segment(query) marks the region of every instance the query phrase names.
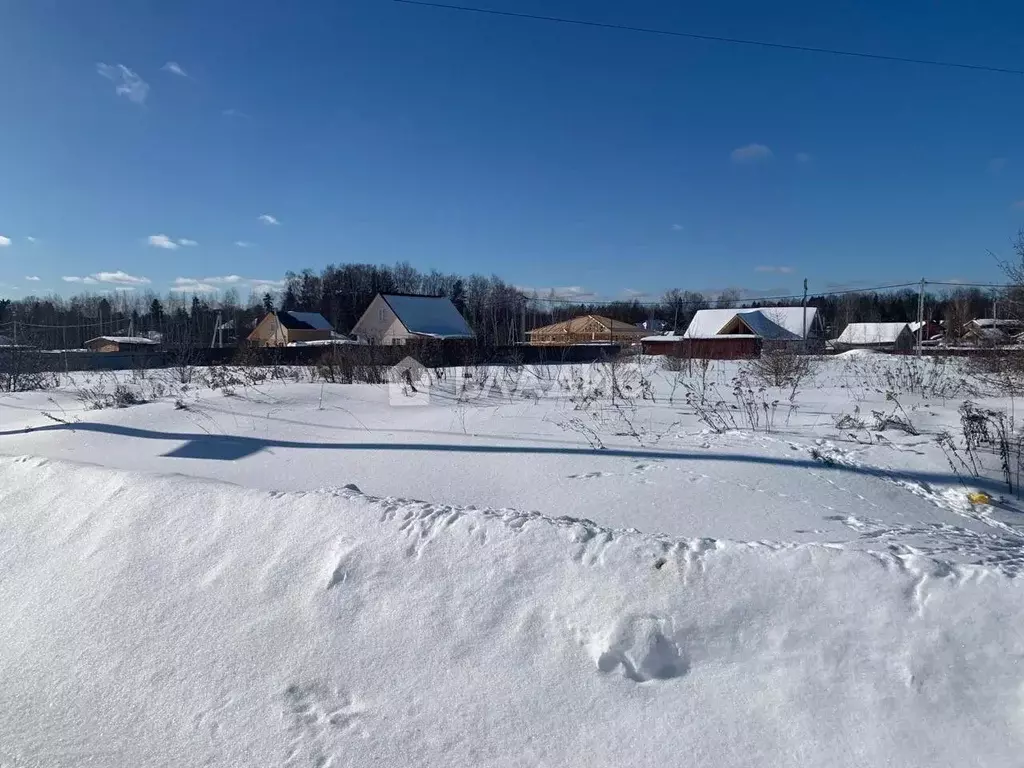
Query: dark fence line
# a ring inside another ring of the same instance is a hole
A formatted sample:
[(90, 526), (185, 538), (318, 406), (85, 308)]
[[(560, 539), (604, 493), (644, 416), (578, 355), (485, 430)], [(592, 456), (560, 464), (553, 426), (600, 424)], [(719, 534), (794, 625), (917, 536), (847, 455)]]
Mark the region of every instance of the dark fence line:
[(183, 366), (245, 365), (249, 366), (314, 365), (325, 359), (359, 365), (392, 366), (409, 357), (429, 368), (487, 364), (493, 365), (587, 363), (615, 357), (622, 351), (619, 345), (587, 345), (563, 347), (497, 346), (443, 343), (420, 343), (395, 346), (374, 346), (352, 345), (264, 348), (174, 348), (127, 352), (95, 352), (79, 350), (48, 351), (20, 348), (0, 348), (0, 368), (4, 367), (4, 358), (9, 357), (12, 364), (17, 356), (19, 365), (24, 366), (31, 358), (34, 367), (58, 371), (102, 371), (171, 368)]

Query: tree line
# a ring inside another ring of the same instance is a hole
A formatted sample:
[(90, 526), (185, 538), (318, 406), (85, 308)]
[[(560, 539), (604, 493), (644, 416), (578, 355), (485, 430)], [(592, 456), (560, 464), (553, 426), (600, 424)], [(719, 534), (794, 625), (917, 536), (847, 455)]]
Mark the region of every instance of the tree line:
[[(437, 271), (423, 272), (404, 262), (391, 266), (363, 264), (330, 265), (319, 271), (288, 272), (282, 289), (275, 293), (252, 294), (244, 301), (233, 288), (217, 296), (171, 294), (162, 298), (152, 292), (119, 292), (109, 295), (80, 294), (66, 298), (55, 296), (0, 300), (0, 336), (17, 336), (17, 342), (50, 349), (81, 348), (88, 339), (103, 335), (160, 334), (167, 345), (209, 346), (219, 337), (228, 345), (240, 343), (266, 314), (279, 309), (319, 312), (340, 332), (349, 332), (377, 293), (408, 293), (450, 297), (484, 345), (506, 345), (524, 341), (524, 331), (584, 314), (599, 314), (633, 324), (655, 321), (655, 327), (684, 330), (698, 309), (791, 306), (801, 302), (744, 300), (731, 290), (714, 296), (673, 288), (658, 300), (586, 301), (550, 294), (527, 293), (497, 276), (445, 274)], [(888, 292), (864, 292), (811, 296), (807, 305), (818, 308), (830, 336), (837, 336), (849, 322), (906, 322), (917, 320), (918, 292), (908, 289)], [(953, 334), (973, 317), (992, 317), (995, 296), (973, 287), (925, 294), (925, 319), (946, 321)], [(999, 295), (1001, 316), (1020, 316), (1023, 305), (1013, 291)], [(1024, 265), (1024, 246), (1019, 254)]]

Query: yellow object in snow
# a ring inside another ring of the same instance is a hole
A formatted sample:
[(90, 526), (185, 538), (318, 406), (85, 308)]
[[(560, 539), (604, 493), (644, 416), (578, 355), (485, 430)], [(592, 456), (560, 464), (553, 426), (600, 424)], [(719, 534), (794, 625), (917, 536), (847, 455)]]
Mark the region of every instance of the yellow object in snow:
[(973, 492), (968, 494), (968, 499), (971, 504), (989, 504), (992, 499), (987, 493), (981, 492)]

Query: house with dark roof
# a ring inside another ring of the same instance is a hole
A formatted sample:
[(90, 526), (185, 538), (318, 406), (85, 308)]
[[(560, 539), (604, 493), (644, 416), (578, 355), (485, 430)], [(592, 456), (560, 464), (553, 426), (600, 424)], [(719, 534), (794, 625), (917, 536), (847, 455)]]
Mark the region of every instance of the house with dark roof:
[(427, 339), (444, 341), (473, 339), (475, 335), (451, 300), (445, 297), (405, 294), (377, 294), (351, 331), (352, 336), (364, 343), (389, 345), (406, 343), (412, 340)]
[(330, 323), (319, 313), (286, 311), (267, 314), (247, 337), (248, 343), (254, 346), (269, 347), (284, 346), (298, 342), (325, 341), (333, 338), (334, 330)]

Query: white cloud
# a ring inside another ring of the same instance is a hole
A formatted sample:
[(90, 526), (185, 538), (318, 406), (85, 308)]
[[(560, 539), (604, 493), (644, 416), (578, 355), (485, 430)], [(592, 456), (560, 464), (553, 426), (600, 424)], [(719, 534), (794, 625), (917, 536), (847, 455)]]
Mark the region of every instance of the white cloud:
[(254, 279), (232, 274), (232, 275), (204, 277), (203, 278), (183, 277), (176, 278), (171, 289), (173, 292), (186, 293), (213, 293), (221, 290), (226, 287), (241, 286), (246, 285), (252, 289), (278, 288), (284, 285), (285, 280)]
[(37, 276), (25, 276), (25, 281), (37, 282), (41, 279)]
[(732, 162), (739, 164), (756, 162), (771, 159), (774, 155), (771, 149), (765, 145), (757, 143), (752, 143), (733, 150), (730, 155)]
[(177, 242), (179, 246), (190, 247), (198, 246), (198, 242), (194, 240), (186, 238), (179, 238)]
[(683, 225), (676, 223), (671, 225), (671, 229), (674, 231), (681, 231), (684, 229)]
[(793, 272), (793, 268), (789, 266), (757, 266), (754, 271), (758, 272), (779, 273), (788, 274)]
[(1024, 199), (1016, 201), (1012, 204), (1012, 208), (1019, 210), (1024, 210)]
[(248, 118), (251, 116), (241, 110), (231, 108), (229, 109), (222, 110), (222, 115), (226, 117)]
[(259, 220), (264, 223), (268, 225), (280, 225), (280, 221), (272, 215), (268, 214), (263, 214), (259, 216)]
[(253, 243), (239, 240), (234, 242), (234, 246), (242, 248), (249, 248), (253, 247)]
[(177, 62), (169, 61), (163, 65), (162, 70), (179, 76), (187, 78), (188, 74)]
[(597, 294), (580, 286), (552, 287), (541, 287), (515, 286), (516, 289), (525, 294), (530, 295), (535, 295), (538, 299), (542, 300), (550, 298), (561, 299), (586, 300), (596, 298)]
[(31, 244), (33, 244), (37, 242), (36, 238), (31, 236), (27, 236), (26, 235), (25, 240)]
[(178, 248), (179, 244), (165, 234), (149, 235), (147, 241), (149, 245), (154, 247), (173, 250)]
[(10, 246), (12, 242), (10, 238), (0, 235), (0, 247), (6, 247)]
[(253, 279), (249, 281), (251, 287), (255, 289), (258, 288), (279, 288), (285, 285), (285, 280), (255, 279)]
[(131, 275), (121, 270), (94, 273), (88, 276), (62, 276), (63, 282), (93, 285), (100, 283), (108, 283), (121, 286), (123, 290), (128, 290), (135, 286), (149, 284), (151, 280), (145, 277)]
[(219, 289), (215, 286), (195, 279), (179, 277), (175, 279), (170, 291), (176, 293), (193, 293), (197, 294), (210, 293), (216, 293)]
[(98, 74), (116, 83), (115, 91), (117, 95), (122, 95), (132, 102), (140, 105), (145, 103), (149, 90), (149, 85), (131, 69), (121, 64), (112, 65), (103, 63), (97, 63), (96, 68)]
[(628, 299), (634, 299), (645, 298), (649, 296), (650, 294), (644, 291), (633, 289), (627, 288), (623, 290), (623, 295)]
[(151, 279), (144, 277), (131, 275), (121, 270), (110, 272), (104, 272), (94, 273), (91, 277), (99, 282), (110, 283), (121, 285), (142, 285), (151, 283)]
[(800, 164), (807, 164), (812, 161), (812, 157), (809, 153), (803, 152), (798, 152), (795, 156), (796, 161)]

